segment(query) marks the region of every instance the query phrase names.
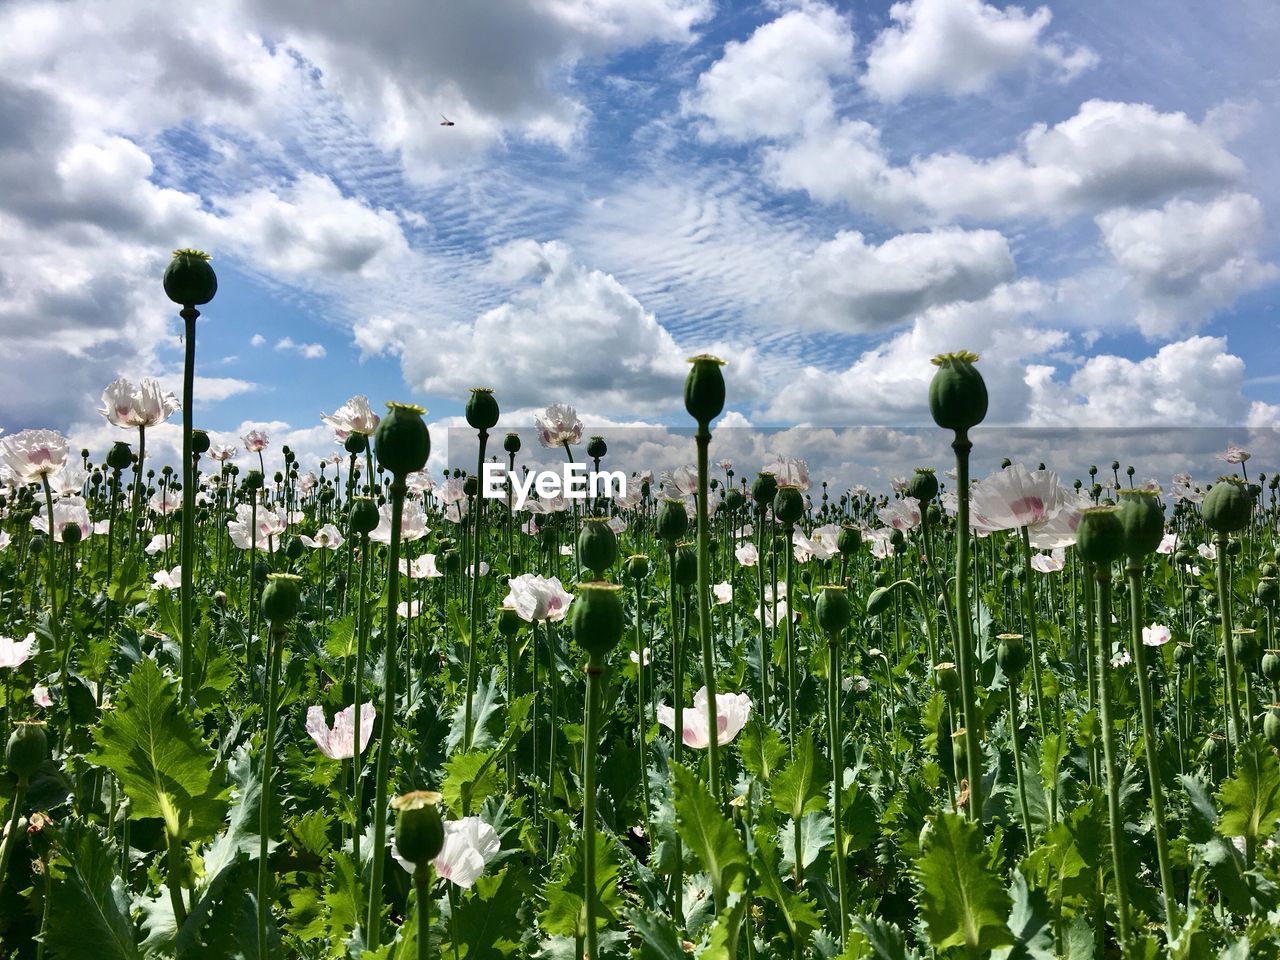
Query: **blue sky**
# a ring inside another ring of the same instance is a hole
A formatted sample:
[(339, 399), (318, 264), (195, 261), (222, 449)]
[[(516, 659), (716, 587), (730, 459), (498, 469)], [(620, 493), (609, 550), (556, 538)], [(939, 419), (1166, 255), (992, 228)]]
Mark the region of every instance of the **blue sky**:
[(231, 437), (259, 423), (302, 450), (325, 452), (331, 437), (317, 417), (355, 394), (420, 402), (447, 426), (471, 385), (492, 385), (514, 425), (553, 401), (575, 402), (590, 424), (682, 423), (683, 357), (709, 349), (725, 357), (735, 424), (920, 424), (932, 353), (970, 347), (981, 353), (999, 422), (1057, 426), (1224, 425), (1263, 428), (1280, 424), (1278, 178), (1280, 9), (1262, 0), (1203, 5), (1075, 0), (1031, 8), (970, 0), (720, 3), (705, 0), (490, 0), (448, 5), (399, 0), (317, 6), (302, 0), (219, 0), (174, 15), (154, 0), (18, 0), (0, 8), (0, 339), (0, 427), (56, 427), (95, 447), (116, 437), (94, 412), (101, 389), (115, 376), (178, 378), (181, 343), (158, 281), (171, 248), (192, 245), (212, 251), (221, 289), (200, 323), (197, 423)]

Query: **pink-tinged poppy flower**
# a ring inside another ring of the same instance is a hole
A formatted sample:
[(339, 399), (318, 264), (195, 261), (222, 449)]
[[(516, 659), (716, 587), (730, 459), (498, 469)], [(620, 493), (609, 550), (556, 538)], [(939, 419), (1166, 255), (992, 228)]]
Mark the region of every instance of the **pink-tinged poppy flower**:
[(1250, 458), (1251, 454), (1234, 443), (1228, 443), (1226, 451), (1217, 455), (1217, 459), (1228, 464), (1240, 464), (1245, 462)]
[(1167, 532), (1163, 536), (1156, 550), (1157, 554), (1169, 555), (1173, 554), (1177, 548), (1179, 540), (1177, 532)]
[(241, 439), (246, 451), (252, 453), (260, 453), (269, 447), (269, 437), (263, 430), (253, 429), (244, 434)]
[(367, 396), (359, 395), (351, 398), (331, 414), (320, 413), (321, 420), (333, 428), (338, 440), (345, 440), (354, 433), (370, 436), (375, 432), (381, 418), (371, 410)]
[(64, 542), (63, 533), (68, 524), (79, 527), (82, 541), (88, 539), (94, 532), (84, 498), (76, 496), (64, 498), (53, 503), (53, 528), (51, 533), (45, 506), (41, 505), (41, 514), (31, 519), (31, 526), (42, 533), (51, 534), (55, 542)]
[(715, 601), (719, 605), (723, 605), (731, 603), (733, 598), (733, 586), (728, 582), (722, 582), (714, 585), (712, 589)]
[(1061, 571), (1065, 565), (1065, 552), (1063, 548), (1058, 548), (1050, 553), (1037, 553), (1032, 556), (1030, 564), (1033, 569), (1040, 573), (1047, 574)]
[[(323, 708), (317, 704), (308, 708), (305, 723), (305, 729), (322, 753), (332, 759), (350, 759), (357, 753), (354, 723), (355, 705), (348, 706), (335, 715), (332, 728), (326, 725)], [(376, 716), (375, 704), (371, 701), (362, 704), (358, 751), (363, 754), (371, 736)]]
[(1163, 646), (1172, 640), (1172, 633), (1168, 626), (1161, 624), (1153, 624), (1142, 628), (1142, 640), (1144, 645), (1154, 647)]
[(103, 407), (98, 411), (113, 425), (123, 428), (151, 427), (164, 422), (181, 406), (174, 394), (163, 389), (157, 380), (145, 377), (135, 386), (129, 379), (119, 378), (107, 386), (102, 395)]
[(832, 553), (825, 545), (807, 537), (798, 529), (794, 529), (793, 534), (793, 551), (796, 562), (804, 563), (812, 559), (825, 560), (829, 559)]
[(647, 646), (642, 648), (642, 655), (637, 655), (636, 650), (631, 650), (629, 654), (631, 662), (638, 665), (649, 666), (651, 661), (651, 648)]
[(82, 496), (85, 491), (85, 485), (90, 476), (80, 462), (69, 461), (55, 474), (50, 479), (51, 491), (55, 497)]
[(745, 543), (738, 546), (735, 550), (735, 556), (741, 566), (754, 567), (758, 562), (758, 551), (755, 545), (751, 543)]
[(575, 408), (569, 405), (556, 403), (549, 406), (542, 417), (534, 417), (540, 443), (547, 448), (561, 447), (567, 444), (576, 444), (580, 442), (584, 428), (582, 421), (578, 418)]
[(417, 616), (421, 609), (421, 603), (418, 599), (411, 601), (405, 601), (398, 604), (397, 609), (398, 616), (404, 619), (408, 619)]
[(617, 536), (621, 536), (627, 529), (627, 523), (622, 517), (614, 516), (608, 520), (606, 524), (613, 533)]
[(438, 569), (436, 554), (425, 554), (411, 561), (400, 560), (401, 573), (411, 579), (430, 579), (444, 576), (443, 572)]
[(237, 507), (236, 520), (228, 521), (227, 526), (232, 542), (240, 549), (279, 549), (281, 536), (288, 527), (283, 515), (261, 504), (257, 508), (255, 518), (252, 504), (239, 504)]
[(502, 605), (514, 608), (519, 616), (527, 622), (549, 621), (556, 622), (564, 620), (574, 596), (565, 591), (558, 577), (544, 578), (534, 574), (524, 574), (508, 580), (509, 592)]
[(969, 495), (974, 526), (984, 528), (987, 532), (1038, 526), (1050, 520), (1058, 511), (1062, 502), (1062, 491), (1055, 472), (1039, 470), (1030, 473), (1022, 464), (1013, 464), (1007, 468), (996, 471), (973, 487)]
[(909, 531), (920, 525), (921, 520), (921, 511), (918, 499), (911, 497), (903, 497), (880, 508), (877, 512), (878, 518), (887, 526), (904, 533)]
[(299, 539), (306, 547), (314, 549), (327, 549), (335, 551), (339, 549), (345, 541), (335, 524), (329, 523), (320, 527), (314, 537), (300, 535)]
[(20, 485), (39, 481), (60, 471), (66, 462), (68, 447), (68, 439), (54, 430), (23, 430), (23, 431), (0, 439), (0, 462), (10, 470), (15, 481)]
[[(455, 821), (446, 821), (444, 825), (445, 839), (440, 852), (433, 863), (436, 874), (464, 889), (471, 888), (500, 850), (500, 842), (494, 828), (479, 817), (471, 816)], [(415, 865), (401, 856), (393, 844), (393, 856), (407, 872), (414, 873)]]
[[(752, 711), (752, 701), (747, 694), (722, 693), (716, 695), (717, 743), (722, 746), (732, 741), (745, 725)], [(707, 749), (709, 742), (707, 707), (707, 692), (705, 686), (695, 693), (692, 707), (685, 708), (682, 717), (683, 724), (682, 741), (686, 746), (696, 749)], [(675, 717), (674, 708), (660, 704), (657, 709), (657, 720), (669, 729), (675, 730)]]
[(0, 668), (8, 668), (15, 669), (28, 660), (33, 653), (36, 645), (35, 633), (30, 633), (23, 641), (17, 641), (4, 637), (0, 637)]
[(762, 472), (773, 473), (779, 485), (788, 485), (797, 487), (802, 491), (808, 491), (810, 484), (809, 470), (806, 461), (796, 458), (790, 458), (778, 455), (772, 463), (767, 464), (763, 467)]
[(238, 452), (238, 447), (233, 445), (219, 444), (214, 444), (210, 448), (206, 455), (211, 459), (218, 462), (224, 462), (235, 457)]
[(680, 499), (697, 495), (698, 478), (696, 465), (684, 465), (669, 471), (664, 471), (660, 478), (664, 494), (671, 499)]
[[(422, 507), (417, 501), (405, 500), (403, 504), (400, 535), (402, 542), (416, 541), (426, 536), (428, 532), (425, 513)], [(375, 542), (390, 545), (392, 504), (388, 503), (379, 507), (379, 523), (368, 537)]]
[(1207, 561), (1216, 561), (1217, 557), (1217, 550), (1216, 545), (1208, 543), (1201, 543), (1197, 548), (1198, 554)]
[(3, 551), (9, 547), (12, 541), (11, 535), (4, 531), (0, 531), (0, 551)]
[(148, 502), (148, 506), (151, 511), (161, 516), (167, 516), (174, 513), (182, 507), (182, 494), (170, 488), (164, 487), (157, 491)]
[(53, 707), (53, 701), (47, 686), (40, 684), (36, 684), (33, 689), (32, 698), (36, 705), (46, 709)]
[(1118, 651), (1112, 656), (1111, 663), (1113, 667), (1120, 668), (1124, 667), (1132, 663), (1132, 658), (1128, 650), (1118, 647)]
[(167, 571), (162, 569), (152, 575), (153, 585), (157, 588), (173, 590), (180, 589), (181, 583), (181, 566), (179, 565)]

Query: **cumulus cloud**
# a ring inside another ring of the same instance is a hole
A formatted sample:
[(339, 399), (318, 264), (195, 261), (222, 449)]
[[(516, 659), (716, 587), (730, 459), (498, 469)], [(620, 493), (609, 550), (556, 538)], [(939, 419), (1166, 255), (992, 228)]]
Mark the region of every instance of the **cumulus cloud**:
[(1260, 261), (1258, 249), (1265, 225), (1263, 208), (1254, 196), (1235, 192), (1204, 203), (1173, 199), (1160, 208), (1145, 210), (1123, 208), (1105, 212), (1096, 218), (1107, 247), (1138, 301), (1136, 320), (1141, 332), (1150, 337), (1166, 337), (1198, 326), (1215, 312), (1232, 304), (1240, 294), (1278, 278), (1280, 270), (1275, 264)]
[(275, 351), (288, 352), (293, 352), (306, 359), (320, 359), (326, 356), (326, 349), (322, 344), (297, 342), (290, 337), (285, 337), (278, 340), (274, 347)]
[(978, 0), (910, 0), (893, 4), (888, 13), (893, 24), (881, 32), (871, 45), (862, 83), (876, 98), (895, 103), (909, 96), (933, 94), (967, 95), (985, 92), (1000, 75), (1027, 68), (1044, 67), (1058, 80), (1067, 81), (1097, 63), (1097, 56), (1084, 47), (1067, 48), (1062, 43), (1043, 39), (1053, 15), (1046, 6), (1029, 13), (1016, 5), (1001, 9)]
[(842, 231), (832, 240), (820, 244), (791, 277), (794, 297), (789, 298), (797, 324), (858, 332), (876, 332), (891, 328), (930, 308), (954, 302), (983, 300), (999, 285), (1013, 279), (1014, 265), (1006, 238), (997, 231), (946, 229), (896, 235), (877, 245), (867, 243), (862, 233)]

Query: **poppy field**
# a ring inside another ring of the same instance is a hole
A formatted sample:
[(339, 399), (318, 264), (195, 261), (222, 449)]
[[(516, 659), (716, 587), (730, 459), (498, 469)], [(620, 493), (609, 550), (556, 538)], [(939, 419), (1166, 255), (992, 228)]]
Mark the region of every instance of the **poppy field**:
[[(427, 470), (436, 437), (418, 406), (353, 397), (322, 417), (336, 438), (333, 456), (309, 463), (259, 430), (222, 445), (198, 428), (197, 321), (218, 287), (207, 256), (179, 250), (163, 280), (186, 325), (184, 396), (121, 378), (104, 389), (101, 412), (121, 437), (111, 449), (76, 451), (59, 432), (34, 428), (0, 436), (0, 735), (3, 739), (0, 957), (126, 960), (137, 958), (707, 958), (1261, 958), (1279, 956), (1280, 662), (1276, 484), (1238, 446), (1159, 486), (1125, 463), (1014, 463), (971, 476), (989, 410), (980, 357), (962, 350), (936, 357), (928, 408), (951, 456), (871, 491), (855, 477), (819, 477), (797, 456), (737, 465), (717, 455), (717, 421), (734, 392), (733, 358), (692, 357), (685, 388), (687, 467), (621, 470), (610, 488), (609, 436), (594, 436), (568, 403), (552, 403), (535, 423), (537, 451), (502, 422), (501, 391), (477, 388), (466, 399), (466, 430), (449, 430), (450, 456), (469, 469)], [(516, 476), (534, 455), (597, 472), (584, 494), (480, 481), (492, 461)], [(184, 456), (174, 465), (147, 459), (148, 429), (181, 418)]]

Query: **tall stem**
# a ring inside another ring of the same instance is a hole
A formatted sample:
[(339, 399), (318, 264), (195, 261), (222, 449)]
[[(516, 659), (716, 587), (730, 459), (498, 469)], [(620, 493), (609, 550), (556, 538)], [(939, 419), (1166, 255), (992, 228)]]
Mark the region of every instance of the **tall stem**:
[(267, 923), (270, 910), (268, 901), (270, 878), (270, 871), (268, 843), (270, 831), (271, 786), (278, 707), (278, 692), (285, 633), (284, 628), (273, 623), (268, 634), (270, 642), (268, 676), (264, 678), (266, 683), (266, 727), (263, 751), (262, 788), (259, 816), (259, 856), (257, 886), (257, 928), (259, 957), (267, 958)]
[(480, 480), (483, 468), (488, 432), (482, 429), (479, 433), (479, 444), (476, 477), (476, 492), (472, 500), (472, 539), (469, 604), (470, 635), (468, 644), (467, 685), (465, 696), (464, 749), (470, 749), (473, 737), (472, 724), (474, 692), (478, 677), (477, 640), (480, 629), (477, 604), (480, 563), (481, 517), (483, 502)]
[(192, 688), (193, 654), (193, 579), (195, 522), (195, 494), (194, 461), (192, 445), (194, 392), (196, 319), (201, 315), (193, 305), (185, 305), (180, 314), (185, 322), (185, 356), (182, 409), (183, 427), (182, 454), (183, 499), (181, 521), (180, 560), (180, 605), (181, 627), (180, 670), (182, 697), (189, 699), (195, 694)]
[(706, 689), (706, 702), (708, 739), (709, 791), (717, 803), (721, 801), (719, 770), (719, 749), (716, 686), (710, 605), (709, 527), (707, 502), (709, 491), (708, 468), (710, 432), (707, 423), (700, 423), (696, 434), (698, 483), (696, 510), (697, 518), (697, 599), (704, 685)]
[(1216, 567), (1222, 642), (1224, 650), (1227, 696), (1234, 732), (1227, 730), (1227, 754), (1232, 757), (1234, 746), (1244, 734), (1239, 698), (1238, 674), (1233, 642), (1233, 621), (1231, 605), (1233, 600), (1230, 583), (1227, 552), (1228, 538), (1220, 534), (1216, 539)]
[(1116, 748), (1109, 687), (1111, 608), (1111, 572), (1108, 565), (1096, 568), (1099, 643), (1098, 658), (1099, 693), (1106, 779), (1110, 841), (1117, 903), (1119, 943), (1122, 955), (1128, 958), (1130, 942), (1127, 886), (1128, 878), (1124, 871), (1123, 811), (1120, 805), (1119, 790), (1120, 783), (1116, 760)]
[(957, 462), (956, 581), (956, 614), (958, 671), (960, 675), (962, 705), (965, 724), (965, 741), (969, 794), (966, 810), (970, 820), (981, 820), (983, 808), (982, 762), (978, 733), (979, 719), (975, 696), (975, 680), (976, 666), (972, 638), (972, 622), (969, 594), (969, 565), (970, 543), (969, 516), (969, 459), (972, 446), (965, 431), (957, 433), (952, 445)]
[(583, 872), (586, 930), (586, 960), (598, 960), (598, 939), (596, 920), (598, 894), (596, 876), (596, 756), (599, 721), (599, 689), (603, 666), (598, 658), (592, 654), (586, 667), (587, 685), (584, 725), (583, 797)]

